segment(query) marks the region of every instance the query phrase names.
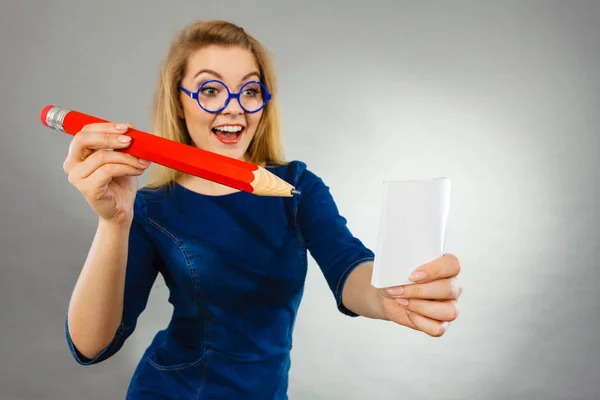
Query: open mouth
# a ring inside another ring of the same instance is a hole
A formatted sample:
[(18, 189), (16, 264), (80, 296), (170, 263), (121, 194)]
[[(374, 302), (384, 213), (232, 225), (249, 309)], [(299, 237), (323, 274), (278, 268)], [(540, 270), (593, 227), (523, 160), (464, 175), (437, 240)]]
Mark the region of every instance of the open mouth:
[(239, 142), (245, 129), (245, 127), (241, 125), (223, 125), (216, 127), (212, 128), (212, 131), (215, 135), (217, 139), (223, 143), (228, 144), (235, 144)]

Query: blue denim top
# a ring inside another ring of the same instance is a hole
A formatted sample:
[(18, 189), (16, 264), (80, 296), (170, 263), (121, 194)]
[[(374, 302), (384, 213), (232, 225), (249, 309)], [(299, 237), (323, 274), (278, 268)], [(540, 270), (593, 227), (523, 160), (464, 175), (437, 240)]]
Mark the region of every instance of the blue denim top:
[(318, 264), (333, 294), (339, 310), (346, 315), (356, 316), (341, 303), (344, 284), (350, 272), (361, 263), (375, 259), (373, 253), (351, 234), (326, 185), (300, 161), (293, 161), (286, 165), (266, 167), (273, 173), (295, 186), (302, 194), (291, 198), (263, 197), (243, 192), (220, 196), (201, 195), (175, 183), (162, 190), (143, 188), (138, 191), (134, 207), (134, 218), (130, 233), (123, 314), (121, 323), (112, 342), (94, 359), (88, 359), (78, 352), (70, 338), (67, 324), (67, 342), (78, 364), (89, 365), (103, 361), (116, 353), (135, 329), (137, 319), (146, 306), (149, 293), (159, 272), (163, 277), (170, 291), (169, 301), (174, 307), (172, 318), (167, 328), (158, 332), (134, 371), (127, 395), (127, 399), (287, 399), (288, 377), (293, 328), (304, 286), (307, 269), (307, 249)]

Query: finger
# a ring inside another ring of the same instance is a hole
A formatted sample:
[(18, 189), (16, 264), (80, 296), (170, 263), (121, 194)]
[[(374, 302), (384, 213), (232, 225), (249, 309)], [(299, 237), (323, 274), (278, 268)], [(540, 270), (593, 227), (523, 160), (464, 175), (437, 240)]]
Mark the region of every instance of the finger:
[(392, 287), (383, 289), (379, 289), (381, 293), (382, 297), (387, 298), (385, 299), (395, 300), (397, 296), (398, 290), (400, 290), (401, 286), (397, 286), (399, 287)]
[(459, 316), (459, 310), (457, 302), (455, 300), (445, 301), (433, 301), (417, 299), (396, 299), (397, 303), (404, 309), (438, 321), (453, 321)]
[(131, 140), (130, 136), (123, 136), (133, 125), (129, 123), (99, 123), (97, 124), (90, 124), (83, 127), (81, 131), (77, 133), (74, 137), (72, 145), (75, 152), (84, 148), (91, 149), (118, 148), (122, 148), (123, 145), (128, 145)]
[(430, 282), (436, 280), (457, 276), (460, 272), (461, 266), (457, 257), (452, 254), (446, 253), (441, 257), (418, 267), (410, 276), (411, 281), (416, 282)]
[(414, 312), (408, 312), (408, 317), (417, 329), (433, 337), (440, 337), (445, 334), (449, 326), (449, 322), (445, 321), (440, 321), (432, 319)]
[(86, 197), (97, 199), (105, 193), (107, 185), (113, 178), (127, 176), (138, 176), (143, 174), (144, 170), (127, 165), (121, 164), (104, 164), (93, 172), (88, 178), (83, 180), (78, 183), (77, 187), (84, 195)]
[(398, 306), (393, 299), (384, 301), (384, 309), (386, 310), (386, 314), (389, 320), (393, 322), (413, 329), (418, 330), (416, 327), (408, 317), (406, 310)]
[(132, 124), (108, 124), (91, 124), (86, 126), (79, 132), (74, 137), (70, 144), (68, 154), (63, 164), (63, 169), (68, 174), (74, 165), (88, 157), (94, 150), (101, 149), (121, 149), (130, 145), (131, 138), (124, 134)]
[(120, 152), (101, 150), (91, 155), (83, 161), (74, 165), (69, 174), (69, 182), (74, 185), (81, 180), (89, 177), (92, 173), (105, 164), (120, 164), (127, 165), (139, 169), (144, 170), (148, 167), (150, 163), (144, 160), (141, 160), (134, 156)]
[(86, 125), (82, 127), (81, 132), (100, 132), (102, 133), (107, 132), (113, 132), (117, 133), (128, 129), (133, 127), (133, 124), (129, 122), (100, 122), (98, 123), (91, 123)]
[(449, 278), (426, 283), (404, 285), (402, 286), (388, 288), (387, 292), (394, 297), (433, 300), (454, 300), (458, 298), (462, 292), (462, 290), (456, 278)]

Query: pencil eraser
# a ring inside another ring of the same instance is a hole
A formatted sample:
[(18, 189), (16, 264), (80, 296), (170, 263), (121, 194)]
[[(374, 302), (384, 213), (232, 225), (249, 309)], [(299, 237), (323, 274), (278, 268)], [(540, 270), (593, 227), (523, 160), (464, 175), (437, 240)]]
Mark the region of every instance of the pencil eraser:
[(55, 106), (51, 105), (46, 105), (42, 110), (40, 116), (41, 121), (43, 125), (48, 126), (46, 119), (48, 112)]

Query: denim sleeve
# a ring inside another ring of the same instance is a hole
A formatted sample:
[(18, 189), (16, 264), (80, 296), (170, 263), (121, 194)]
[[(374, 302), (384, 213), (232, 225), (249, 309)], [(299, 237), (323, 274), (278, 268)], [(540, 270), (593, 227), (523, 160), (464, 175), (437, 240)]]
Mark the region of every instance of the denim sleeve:
[(160, 259), (145, 229), (146, 225), (146, 212), (143, 198), (138, 194), (135, 201), (134, 210), (134, 216), (130, 231), (124, 297), (123, 312), (121, 322), (111, 342), (96, 356), (92, 359), (86, 357), (75, 347), (70, 335), (67, 316), (65, 324), (67, 343), (74, 358), (80, 365), (89, 365), (98, 363), (107, 359), (119, 351), (128, 337), (133, 333), (139, 316), (146, 307), (148, 297), (158, 273)]
[(308, 250), (319, 266), (337, 303), (338, 310), (348, 316), (356, 317), (358, 315), (346, 308), (342, 302), (342, 294), (346, 280), (352, 271), (359, 265), (365, 262), (374, 260), (374, 253), (352, 234), (347, 225), (347, 220), (341, 215), (328, 187), (321, 179), (310, 172), (304, 171), (312, 178), (313, 182), (308, 189), (303, 189), (302, 198), (299, 203), (298, 220)]

